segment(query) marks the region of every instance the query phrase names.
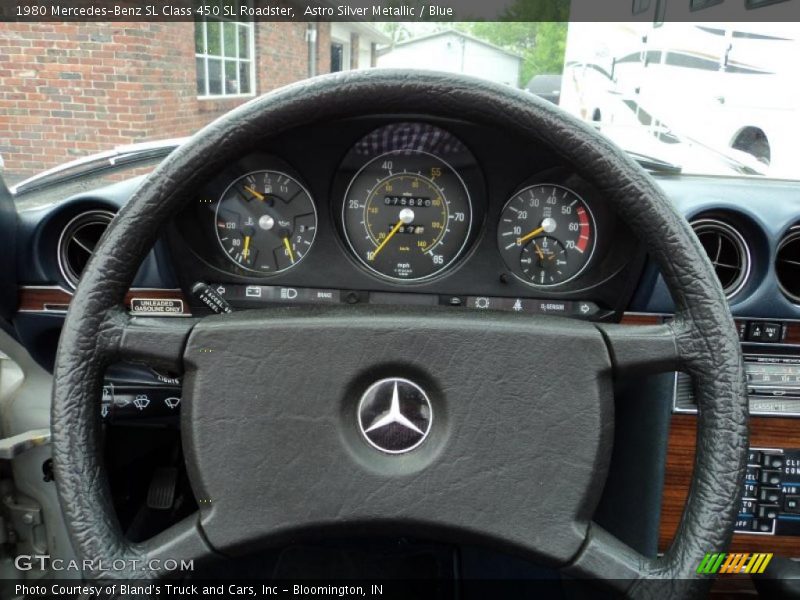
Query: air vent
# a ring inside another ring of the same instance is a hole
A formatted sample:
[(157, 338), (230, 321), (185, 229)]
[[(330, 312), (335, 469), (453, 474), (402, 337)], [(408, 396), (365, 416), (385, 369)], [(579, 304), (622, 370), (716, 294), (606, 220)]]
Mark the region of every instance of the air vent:
[(91, 210), (78, 215), (69, 222), (62, 232), (58, 244), (58, 262), (61, 273), (71, 287), (76, 287), (79, 279), (98, 242), (114, 216), (112, 212), (101, 210)]
[(736, 229), (724, 222), (709, 218), (702, 218), (691, 223), (695, 232), (711, 261), (720, 282), (727, 297), (731, 298), (741, 290), (749, 277), (751, 265), (750, 254), (748, 247), (743, 237)]
[(775, 265), (775, 270), (781, 290), (795, 303), (800, 303), (800, 226), (795, 226), (781, 242), (778, 248)]

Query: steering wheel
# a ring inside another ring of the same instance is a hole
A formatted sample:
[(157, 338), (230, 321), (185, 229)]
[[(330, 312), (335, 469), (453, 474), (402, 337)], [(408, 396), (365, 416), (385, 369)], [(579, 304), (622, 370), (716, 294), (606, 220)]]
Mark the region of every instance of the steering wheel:
[[(83, 560), (193, 559), (246, 552), (264, 544), (279, 544), (307, 531), (377, 532), (434, 535), (456, 542), (482, 542), (501, 546), (574, 576), (600, 578), (630, 597), (648, 595), (647, 579), (672, 580), (657, 591), (670, 597), (700, 594), (711, 582), (694, 571), (704, 553), (725, 550), (730, 540), (744, 474), (747, 443), (747, 405), (741, 353), (734, 323), (711, 265), (689, 226), (640, 166), (594, 130), (534, 96), (477, 79), (423, 71), (371, 70), (314, 78), (259, 97), (213, 122), (180, 147), (146, 178), (109, 227), (86, 268), (67, 314), (57, 355), (52, 412), (55, 480), (75, 550)], [(524, 135), (558, 154), (592, 183), (639, 237), (659, 266), (676, 304), (675, 318), (664, 325), (630, 327), (557, 318), (426, 308), (275, 308), (193, 319), (129, 317), (122, 304), (136, 272), (159, 233), (209, 175), (278, 133), (317, 122), (380, 113), (455, 117)], [(610, 462), (614, 422), (612, 381), (620, 375), (678, 371), (692, 375), (699, 409), (697, 453), (692, 483), (681, 522), (671, 547), (659, 558), (644, 557), (592, 521)], [(140, 361), (184, 373), (181, 430), (189, 479), (200, 506), (198, 512), (144, 543), (127, 543), (114, 514), (100, 448), (100, 395), (105, 367), (119, 360)], [(391, 454), (374, 449), (359, 432), (359, 413), (372, 385), (390, 376), (412, 381), (428, 400), (428, 438), (410, 453)], [(126, 578), (152, 577), (152, 571), (132, 569), (113, 573)]]

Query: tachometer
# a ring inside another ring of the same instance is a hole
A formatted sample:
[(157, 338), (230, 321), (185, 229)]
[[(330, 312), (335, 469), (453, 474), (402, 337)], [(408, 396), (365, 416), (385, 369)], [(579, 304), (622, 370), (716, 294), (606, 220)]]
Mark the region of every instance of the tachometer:
[(241, 268), (263, 274), (279, 273), (295, 266), (307, 255), (314, 241), (317, 227), (316, 209), (309, 193), (297, 180), (282, 172), (270, 170), (263, 170), (249, 173), (237, 179), (226, 188), (221, 197), (215, 213), (217, 238), (226, 257)]
[(343, 227), (347, 241), (356, 257), (369, 269), (387, 278), (405, 281), (421, 280), (434, 276), (449, 267), (461, 253), (468, 239), (472, 220), (472, 208), (469, 194), (460, 176), (448, 163), (433, 154), (415, 150), (399, 150), (380, 155), (367, 163), (355, 176), (348, 187), (343, 208)]
[(595, 246), (595, 223), (591, 212), (584, 200), (571, 190), (562, 186), (549, 184), (527, 186), (511, 198), (502, 211), (497, 237), (500, 252), (509, 270), (516, 276), (529, 284), (543, 287), (560, 285), (577, 277), (589, 263)]

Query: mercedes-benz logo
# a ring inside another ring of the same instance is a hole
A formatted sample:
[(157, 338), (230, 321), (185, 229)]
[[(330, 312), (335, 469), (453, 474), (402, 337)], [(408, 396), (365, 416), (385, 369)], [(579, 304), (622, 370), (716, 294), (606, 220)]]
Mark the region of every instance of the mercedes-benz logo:
[(408, 452), (419, 446), (426, 438), (430, 430), (433, 416), (430, 400), (421, 387), (411, 381), (401, 378), (388, 378), (375, 382), (364, 392), (358, 407), (358, 421), (360, 430), (369, 444), (383, 452), (397, 454)]

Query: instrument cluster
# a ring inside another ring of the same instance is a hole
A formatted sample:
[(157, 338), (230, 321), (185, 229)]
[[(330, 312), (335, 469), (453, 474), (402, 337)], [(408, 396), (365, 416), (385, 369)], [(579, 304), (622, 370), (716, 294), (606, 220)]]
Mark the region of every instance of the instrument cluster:
[[(212, 178), (174, 223), (191, 250), (211, 270), (204, 279), (265, 286), (290, 284), (365, 289), (371, 280), (380, 289), (416, 289), (427, 286), (443, 293), (485, 293), (505, 284), (511, 296), (548, 296), (587, 290), (621, 269), (620, 259), (604, 265), (597, 250), (613, 246), (597, 222), (604, 221), (613, 229), (613, 218), (603, 207), (598, 194), (570, 168), (514, 157), (527, 171), (517, 166), (514, 174), (489, 171), (482, 156), (488, 149), (465, 141), (447, 128), (427, 121), (405, 120), (371, 127), (341, 149), (343, 153), (327, 152), (328, 175), (296, 160), (300, 142), (291, 158), (273, 148), (257, 149)], [(476, 271), (454, 277), (465, 265), (475, 263)], [(312, 150), (319, 154), (336, 145), (325, 143)], [(481, 286), (485, 273), (492, 285)], [(473, 289), (463, 289), (466, 280)]]

